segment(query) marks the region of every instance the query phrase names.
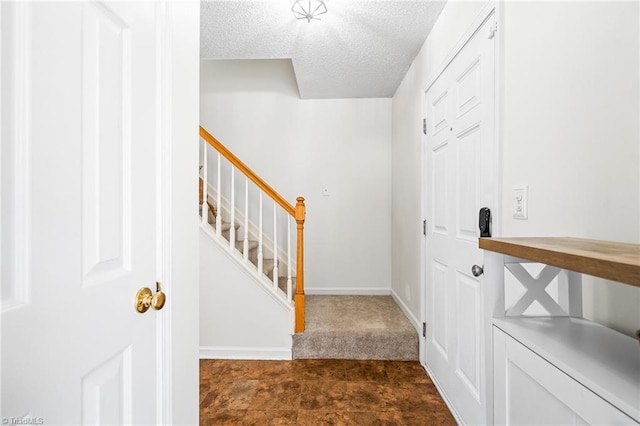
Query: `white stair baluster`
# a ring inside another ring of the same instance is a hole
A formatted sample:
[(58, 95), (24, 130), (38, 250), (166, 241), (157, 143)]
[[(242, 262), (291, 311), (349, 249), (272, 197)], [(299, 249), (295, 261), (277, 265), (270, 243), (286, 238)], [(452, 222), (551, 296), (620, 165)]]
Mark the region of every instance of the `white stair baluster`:
[(235, 218), (235, 172), (234, 174), (235, 167), (231, 164), (231, 188), (230, 211), (230, 218), (229, 243), (230, 248), (233, 249), (235, 248), (236, 237)]
[(202, 192), (201, 219), (203, 224), (208, 224), (208, 210), (207, 206), (208, 188), (207, 184), (208, 180), (207, 175), (207, 142), (203, 139), (203, 156), (202, 179)]
[(278, 261), (277, 238), (277, 204), (274, 199), (274, 203), (273, 214), (274, 215), (273, 222), (273, 284), (275, 289), (279, 288), (278, 287)]
[(259, 194), (259, 239), (258, 246), (257, 263), (258, 273), (260, 276), (263, 272), (263, 201), (262, 192), (260, 189)]
[(287, 217), (287, 300), (290, 301), (292, 300), (292, 286), (291, 265), (291, 221), (288, 215)]
[(249, 214), (248, 203), (249, 198), (248, 193), (249, 185), (249, 181), (248, 177), (245, 177), (245, 205), (244, 214), (245, 218), (244, 223), (244, 232), (243, 255), (243, 259), (248, 262), (249, 248), (249, 217), (248, 219)]
[(216, 207), (217, 211), (216, 220), (216, 234), (221, 237), (222, 229), (222, 219), (221, 196), (221, 155), (219, 152), (217, 155), (217, 192)]

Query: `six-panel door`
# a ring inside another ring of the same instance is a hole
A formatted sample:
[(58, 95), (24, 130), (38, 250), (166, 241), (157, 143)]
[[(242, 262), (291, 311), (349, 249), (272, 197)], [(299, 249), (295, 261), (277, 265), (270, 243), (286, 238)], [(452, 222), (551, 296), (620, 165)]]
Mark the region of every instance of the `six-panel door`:
[(129, 3), (121, 2), (1, 3), (2, 35), (2, 88), (3, 92), (2, 139), (2, 417), (41, 419), (44, 424), (155, 424), (157, 418), (158, 378), (156, 328), (160, 312), (150, 311), (143, 315), (134, 310), (134, 296), (143, 285), (155, 289), (156, 267), (156, 155), (157, 73), (156, 40), (158, 4), (151, 2)]

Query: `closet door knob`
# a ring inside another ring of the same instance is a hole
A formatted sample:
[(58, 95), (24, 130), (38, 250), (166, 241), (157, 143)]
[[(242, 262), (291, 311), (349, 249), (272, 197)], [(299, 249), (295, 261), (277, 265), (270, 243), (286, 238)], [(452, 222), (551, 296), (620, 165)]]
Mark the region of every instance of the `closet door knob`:
[(472, 274), (476, 277), (478, 277), (482, 275), (484, 271), (483, 270), (483, 266), (473, 265), (471, 271), (472, 269)]

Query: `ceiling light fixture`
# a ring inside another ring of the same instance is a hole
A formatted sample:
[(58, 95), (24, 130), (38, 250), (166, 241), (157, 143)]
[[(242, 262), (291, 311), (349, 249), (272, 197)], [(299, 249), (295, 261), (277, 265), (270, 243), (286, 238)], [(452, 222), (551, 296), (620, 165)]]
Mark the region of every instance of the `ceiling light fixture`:
[(291, 10), (296, 18), (297, 19), (306, 19), (309, 23), (312, 19), (319, 20), (318, 16), (327, 13), (326, 0), (294, 0)]

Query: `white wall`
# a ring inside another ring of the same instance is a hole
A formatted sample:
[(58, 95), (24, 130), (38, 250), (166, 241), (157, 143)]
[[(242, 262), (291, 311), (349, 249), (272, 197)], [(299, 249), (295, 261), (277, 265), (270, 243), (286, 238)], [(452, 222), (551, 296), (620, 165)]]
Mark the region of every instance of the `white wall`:
[[(503, 234), (523, 236), (567, 236), (640, 243), (640, 217), (639, 48), (638, 2), (568, 2), (516, 3), (506, 2), (504, 9), (505, 17), (501, 39), (503, 50), (502, 148), (503, 156)], [(598, 321), (631, 334), (640, 327), (640, 288), (585, 278), (585, 315)], [(512, 186), (519, 183), (529, 183), (529, 220), (523, 221), (510, 218)]]
[(254, 279), (242, 264), (230, 259), (231, 255), (201, 230), (200, 235), (200, 295), (199, 299), (200, 317), (200, 358), (220, 358), (291, 359), (291, 337), (293, 321), (291, 308), (276, 300), (265, 286)]
[(429, 80), (484, 6), (481, 2), (448, 2), (422, 48), (393, 97), (393, 145), (392, 168), (392, 288), (416, 318), (421, 319), (421, 280), (422, 214), (421, 173), (422, 151), (422, 117), (424, 94), (424, 89)]
[[(500, 89), (502, 94), (500, 124), (503, 193), (502, 236), (570, 236), (640, 243), (640, 176), (638, 3), (618, 2), (599, 3), (585, 2), (505, 2), (499, 32), (502, 53)], [(423, 88), (449, 52), (483, 7), (481, 3), (449, 2), (393, 99), (393, 162), (392, 181), (393, 289), (417, 317), (420, 313), (420, 140)], [(585, 281), (585, 314), (592, 319), (630, 334), (640, 327), (640, 289), (589, 278)], [(511, 219), (509, 195), (513, 184), (529, 183), (529, 219), (525, 221)]]
[[(306, 197), (307, 217), (305, 228), (305, 287), (309, 293), (316, 291), (337, 292), (344, 291), (389, 292), (391, 280), (391, 99), (356, 99), (300, 100), (290, 60), (249, 60), (245, 61), (201, 61), (201, 124), (293, 204), (297, 195)], [(331, 195), (327, 198), (320, 193), (323, 185), (329, 185)]]

